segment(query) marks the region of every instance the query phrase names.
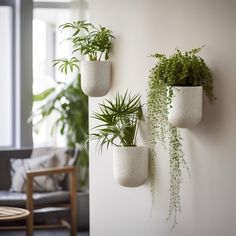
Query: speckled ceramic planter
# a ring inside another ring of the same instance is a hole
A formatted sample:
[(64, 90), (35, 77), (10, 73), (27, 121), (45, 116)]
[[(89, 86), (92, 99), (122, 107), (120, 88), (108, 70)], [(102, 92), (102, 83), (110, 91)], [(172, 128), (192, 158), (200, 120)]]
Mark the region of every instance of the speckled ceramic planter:
[(148, 178), (149, 148), (148, 146), (138, 146), (136, 147), (114, 147), (113, 150), (113, 167), (114, 177), (117, 182), (121, 185), (127, 187), (137, 187), (144, 184)]
[(89, 96), (94, 97), (100, 97), (106, 95), (110, 89), (111, 83), (111, 62), (109, 61), (82, 61), (81, 64), (81, 87), (84, 93)]
[(183, 87), (175, 86), (177, 87), (173, 87), (173, 96), (171, 106), (172, 106), (169, 110), (168, 119), (170, 123), (179, 128), (188, 128), (196, 126), (201, 120), (202, 119), (203, 107), (203, 90), (202, 86), (187, 87)]

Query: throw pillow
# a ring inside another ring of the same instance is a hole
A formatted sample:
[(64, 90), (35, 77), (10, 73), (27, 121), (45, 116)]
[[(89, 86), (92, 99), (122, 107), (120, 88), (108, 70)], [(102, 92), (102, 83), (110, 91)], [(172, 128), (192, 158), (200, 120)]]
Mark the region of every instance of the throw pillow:
[[(11, 191), (20, 192), (25, 192), (26, 190), (26, 173), (28, 170), (32, 170), (48, 168), (52, 168), (56, 166), (57, 160), (56, 156), (54, 155), (46, 155), (39, 158), (17, 159), (12, 159), (10, 160), (11, 164), (11, 170), (12, 180)], [(46, 176), (40, 176), (34, 177), (33, 182), (33, 187), (34, 191), (38, 192), (53, 191), (61, 190), (61, 188), (58, 183), (58, 179), (53, 175), (48, 175)]]
[[(43, 157), (41, 156), (50, 155), (55, 155), (54, 159), (55, 157), (54, 167), (62, 167), (67, 166), (71, 166), (75, 163), (71, 163), (72, 156), (71, 149), (67, 148), (59, 147), (52, 147), (48, 146), (50, 147), (38, 147), (33, 149), (31, 156), (31, 158), (35, 158), (37, 159)], [(57, 174), (59, 175), (54, 175), (54, 179), (55, 177), (59, 183), (62, 184), (65, 179), (66, 175), (64, 174)]]
[(58, 162), (57, 166), (64, 166), (68, 165), (68, 163), (71, 158), (71, 154), (68, 153), (69, 148), (57, 147), (36, 147), (38, 148), (34, 148), (31, 155), (31, 158), (40, 158), (41, 156), (50, 155), (55, 155), (58, 160), (56, 161)]

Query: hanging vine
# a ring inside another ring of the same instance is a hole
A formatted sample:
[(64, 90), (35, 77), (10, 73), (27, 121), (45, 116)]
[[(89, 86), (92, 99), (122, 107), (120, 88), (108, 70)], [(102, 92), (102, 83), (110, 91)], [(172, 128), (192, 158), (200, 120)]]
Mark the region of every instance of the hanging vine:
[[(148, 115), (147, 113), (149, 132), (149, 140), (152, 151), (152, 164), (157, 157), (155, 147), (158, 141), (162, 144), (165, 149), (168, 149), (169, 157), (170, 179), (170, 194), (169, 211), (167, 219), (170, 220), (173, 218), (173, 223), (172, 228), (174, 228), (177, 223), (177, 216), (181, 211), (181, 198), (180, 196), (183, 170), (186, 169), (190, 174), (186, 161), (185, 162), (182, 142), (182, 138), (178, 129), (168, 122), (168, 114), (173, 96), (173, 86), (203, 86), (204, 93), (208, 98), (208, 99), (211, 104), (215, 99), (213, 92), (213, 80), (209, 69), (202, 58), (197, 55), (200, 52), (201, 48), (196, 48), (184, 53), (183, 53), (178, 49), (176, 49), (176, 53), (169, 57), (158, 53), (152, 56), (157, 60), (155, 65), (150, 72), (148, 84), (148, 99), (147, 103), (148, 109)], [(151, 187), (153, 192), (155, 178), (153, 172), (152, 175)]]

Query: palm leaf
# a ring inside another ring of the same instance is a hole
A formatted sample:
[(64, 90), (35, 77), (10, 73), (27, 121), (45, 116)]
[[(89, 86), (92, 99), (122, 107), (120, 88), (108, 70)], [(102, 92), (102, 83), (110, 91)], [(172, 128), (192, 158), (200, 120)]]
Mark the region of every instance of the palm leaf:
[(127, 90), (123, 96), (118, 93), (111, 100), (105, 99), (104, 103), (99, 104), (100, 112), (93, 113), (92, 117), (101, 123), (94, 127), (90, 130), (92, 131), (90, 135), (93, 140), (97, 140), (97, 146), (101, 151), (105, 144), (107, 148), (111, 145), (135, 146), (136, 142), (137, 132), (139, 121), (142, 117), (142, 113), (141, 96), (137, 95), (132, 96)]

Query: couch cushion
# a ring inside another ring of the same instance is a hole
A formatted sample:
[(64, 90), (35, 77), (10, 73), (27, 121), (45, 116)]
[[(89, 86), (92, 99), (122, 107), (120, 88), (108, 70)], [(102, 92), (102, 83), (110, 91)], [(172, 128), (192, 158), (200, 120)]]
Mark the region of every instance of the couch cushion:
[[(45, 205), (49, 205), (63, 203), (67, 203), (69, 200), (69, 192), (65, 191), (55, 191), (57, 192), (39, 193), (34, 193), (33, 196), (34, 202), (34, 206)], [(4, 206), (25, 207), (26, 198), (26, 194), (24, 193), (13, 192), (7, 191), (0, 191), (0, 206)]]
[(9, 190), (11, 186), (10, 164), (10, 159), (13, 158), (29, 158), (31, 154), (32, 150), (31, 148), (17, 149), (11, 149), (13, 148), (9, 149), (0, 150), (0, 190)]
[[(25, 192), (26, 190), (26, 172), (30, 170), (35, 170), (40, 169), (57, 167), (58, 165), (58, 160), (55, 155), (46, 155), (39, 158), (19, 159), (11, 159), (11, 166), (12, 180), (11, 191), (20, 192)], [(33, 187), (34, 191), (42, 192), (49, 191), (54, 191), (61, 190), (61, 187), (59, 186), (57, 177), (54, 175), (48, 175), (44, 176), (39, 176), (34, 178), (33, 181)]]

